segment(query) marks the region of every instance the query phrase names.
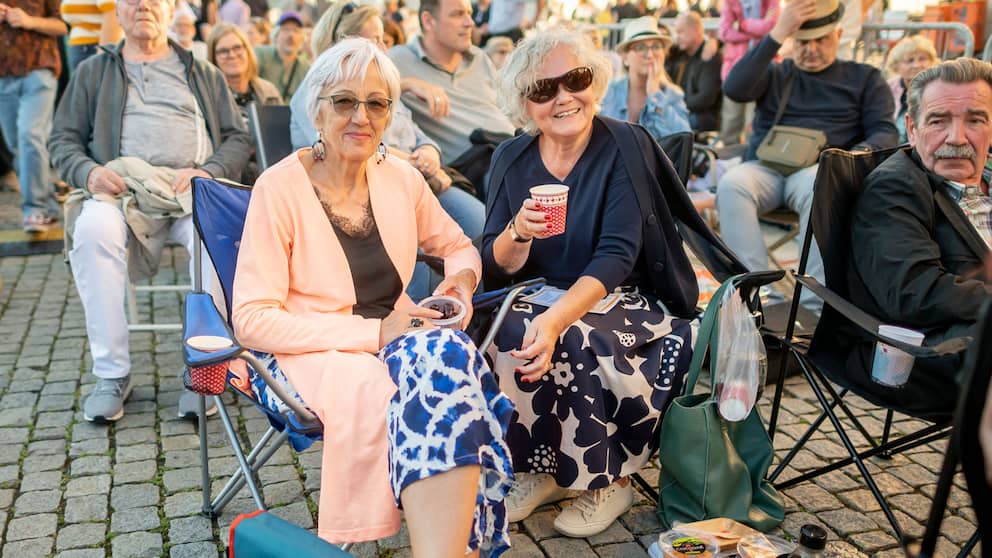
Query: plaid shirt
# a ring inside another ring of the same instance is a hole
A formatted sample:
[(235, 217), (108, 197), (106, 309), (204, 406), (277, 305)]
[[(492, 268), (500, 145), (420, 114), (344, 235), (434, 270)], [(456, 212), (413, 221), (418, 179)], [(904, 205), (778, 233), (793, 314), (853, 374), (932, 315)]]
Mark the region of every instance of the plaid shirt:
[(992, 197), (983, 193), (979, 187), (969, 186), (947, 180), (947, 192), (955, 201), (988, 247), (992, 250)]

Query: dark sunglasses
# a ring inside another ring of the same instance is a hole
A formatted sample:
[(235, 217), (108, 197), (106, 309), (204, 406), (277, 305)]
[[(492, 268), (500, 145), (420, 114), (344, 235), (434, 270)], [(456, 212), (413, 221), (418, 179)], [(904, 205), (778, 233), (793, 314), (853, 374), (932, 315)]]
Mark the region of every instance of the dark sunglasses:
[(337, 114), (349, 118), (357, 112), (359, 105), (364, 104), (369, 118), (376, 119), (380, 119), (388, 116), (392, 100), (384, 97), (375, 97), (362, 101), (350, 94), (338, 94), (336, 95), (322, 96), (318, 99), (329, 101)]
[(583, 91), (591, 85), (593, 78), (593, 73), (591, 67), (580, 67), (571, 70), (559, 76), (537, 80), (525, 93), (526, 98), (535, 103), (542, 104), (550, 101), (557, 96), (560, 83), (570, 92), (575, 93)]

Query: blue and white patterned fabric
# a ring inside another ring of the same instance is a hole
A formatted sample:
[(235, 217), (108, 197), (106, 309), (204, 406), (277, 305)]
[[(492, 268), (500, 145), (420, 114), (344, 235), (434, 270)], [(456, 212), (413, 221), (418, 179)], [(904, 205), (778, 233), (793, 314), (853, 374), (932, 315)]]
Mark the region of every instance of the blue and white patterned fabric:
[(401, 336), (384, 347), (380, 355), (398, 389), (387, 410), (391, 482), (398, 507), (402, 490), (413, 482), (465, 465), (480, 465), (481, 471), (475, 513), (467, 553), (480, 549), (482, 556), (497, 557), (509, 548), (509, 536), (503, 499), (512, 485), (513, 469), (508, 448), (504, 440), (514, 408), (512, 402), (500, 391), (494, 376), (474, 344), (463, 332), (450, 329), (425, 329)]

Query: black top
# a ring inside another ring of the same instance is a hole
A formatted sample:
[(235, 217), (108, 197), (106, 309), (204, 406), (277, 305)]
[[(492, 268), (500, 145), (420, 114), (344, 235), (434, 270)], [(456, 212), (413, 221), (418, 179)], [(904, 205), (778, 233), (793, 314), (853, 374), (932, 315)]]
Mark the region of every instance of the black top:
[(356, 303), (352, 310), (354, 314), (367, 318), (383, 319), (391, 312), (402, 291), (402, 283), (396, 270), (383, 245), (377, 224), (364, 237), (350, 236), (331, 221), (333, 228), (346, 256), (351, 272), (356, 294)]
[(690, 113), (689, 118), (691, 129), (695, 132), (718, 130), (720, 126), (720, 118), (722, 98), (721, 75), (722, 55), (718, 53), (708, 60), (703, 60), (702, 53), (705, 47), (701, 44), (693, 55), (676, 47), (672, 48), (666, 58), (665, 67), (672, 80), (684, 90), (685, 102)]
[(602, 122), (597, 118), (589, 144), (565, 180), (561, 181), (549, 172), (541, 159), (537, 141), (533, 141), (507, 171), (489, 211), (483, 235), (483, 263), (491, 270), (498, 270), (493, 255), (493, 243), (529, 196), (529, 189), (535, 185), (564, 183), (569, 189), (565, 234), (533, 241), (527, 261), (513, 278), (544, 277), (549, 284), (566, 290), (582, 275), (597, 278), (609, 292), (621, 285), (646, 286), (643, 260), (641, 256), (642, 226), (637, 198), (617, 146)]
[(866, 64), (839, 60), (820, 72), (807, 72), (799, 70), (791, 59), (780, 63), (772, 63), (781, 45), (767, 35), (736, 63), (724, 82), (723, 91), (731, 99), (738, 102), (756, 101), (750, 144), (746, 158), (753, 161), (757, 149), (773, 123), (787, 76), (791, 73), (797, 74), (780, 124), (820, 130), (826, 134), (828, 146), (849, 149), (855, 146), (878, 150), (898, 145), (899, 136), (893, 121), (894, 101), (890, 90), (878, 69)]

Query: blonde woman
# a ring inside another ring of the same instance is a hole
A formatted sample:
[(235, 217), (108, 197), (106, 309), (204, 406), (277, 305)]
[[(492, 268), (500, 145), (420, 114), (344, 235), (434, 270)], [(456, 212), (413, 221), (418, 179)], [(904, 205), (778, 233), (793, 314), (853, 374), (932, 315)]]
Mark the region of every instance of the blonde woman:
[(930, 39), (921, 35), (913, 35), (902, 39), (889, 51), (886, 67), (893, 76), (888, 82), (895, 102), (894, 120), (899, 133), (899, 140), (901, 144), (907, 142), (907, 138), (905, 118), (908, 107), (907, 96), (909, 85), (913, 78), (922, 71), (939, 63), (940, 59), (933, 43)]
[(689, 112), (684, 99), (684, 93), (670, 78), (664, 68), (666, 52), (672, 42), (670, 35), (661, 33), (653, 16), (630, 20), (624, 28), (623, 41), (615, 48), (622, 58), (626, 75), (612, 82), (603, 101), (602, 115), (643, 125), (656, 140), (676, 132), (690, 131)]

